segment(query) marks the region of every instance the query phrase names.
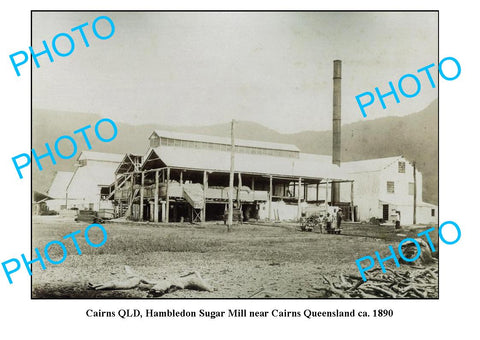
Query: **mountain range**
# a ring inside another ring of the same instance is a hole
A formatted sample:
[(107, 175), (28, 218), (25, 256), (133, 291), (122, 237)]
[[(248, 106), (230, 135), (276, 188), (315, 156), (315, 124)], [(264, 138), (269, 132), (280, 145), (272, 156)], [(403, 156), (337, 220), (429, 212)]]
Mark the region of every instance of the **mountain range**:
[[(426, 203), (438, 204), (438, 100), (435, 100), (427, 107), (421, 111), (404, 116), (373, 119), (342, 125), (342, 161), (350, 161), (402, 155), (411, 162), (415, 161), (418, 169), (423, 175), (423, 198)], [(227, 123), (204, 126), (169, 126), (157, 124), (133, 125), (116, 122), (118, 129), (118, 137), (110, 143), (99, 142), (95, 137), (91, 138), (93, 151), (103, 152), (144, 154), (148, 148), (148, 138), (154, 129), (229, 137), (231, 124)], [(34, 109), (32, 115), (32, 145), (39, 155), (45, 148), (44, 144), (48, 142), (52, 149), (56, 139), (63, 135), (73, 136), (73, 131), (89, 124), (93, 126), (100, 119), (99, 115), (91, 114)], [(235, 128), (235, 136), (244, 139), (293, 144), (297, 146), (302, 152), (331, 155), (332, 145), (332, 131), (304, 131), (292, 134), (284, 134), (254, 122), (236, 121)], [(45, 166), (42, 172), (36, 166), (32, 166), (32, 189), (46, 193), (56, 171), (74, 171), (75, 158), (68, 160), (57, 159), (56, 165)], [(84, 144), (79, 143), (79, 148)]]

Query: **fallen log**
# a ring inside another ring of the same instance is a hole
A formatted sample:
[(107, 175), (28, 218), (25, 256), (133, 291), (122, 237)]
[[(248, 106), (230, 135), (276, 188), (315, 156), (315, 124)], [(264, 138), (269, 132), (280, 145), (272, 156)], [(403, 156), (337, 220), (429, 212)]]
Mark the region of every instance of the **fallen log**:
[(382, 288), (374, 285), (363, 286), (364, 289), (368, 288), (381, 294), (385, 296), (386, 297), (392, 298), (396, 298), (397, 296), (398, 295), (394, 292), (386, 288)]
[(215, 289), (207, 283), (200, 275), (198, 272), (192, 272), (177, 278), (166, 278), (162, 280), (150, 280), (140, 276), (132, 270), (129, 266), (124, 266), (128, 276), (125, 280), (117, 280), (109, 281), (105, 283), (97, 284), (88, 283), (89, 288), (96, 290), (121, 290), (137, 288), (147, 290), (153, 296), (161, 296), (167, 293), (182, 289), (187, 289), (212, 292)]
[(404, 295), (411, 291), (412, 292), (416, 295), (421, 298), (427, 298), (426, 294), (423, 293), (418, 289), (412, 285), (410, 286), (409, 286), (404, 290), (402, 295)]
[[(367, 276), (367, 280), (370, 281), (374, 281), (387, 283), (391, 283), (392, 282), (391, 280), (381, 279), (383, 278), (370, 277), (368, 274)], [(363, 278), (361, 276), (354, 274), (347, 274), (347, 276), (353, 279), (362, 280), (363, 282)]]
[(330, 291), (342, 298), (348, 298), (349, 296), (342, 291), (334, 287), (334, 285), (324, 276), (323, 275), (324, 280), (328, 283), (330, 287), (329, 286)]
[(351, 292), (358, 288), (360, 286), (364, 283), (363, 278), (359, 278), (361, 279), (358, 279), (354, 286), (353, 286), (347, 290), (347, 292)]

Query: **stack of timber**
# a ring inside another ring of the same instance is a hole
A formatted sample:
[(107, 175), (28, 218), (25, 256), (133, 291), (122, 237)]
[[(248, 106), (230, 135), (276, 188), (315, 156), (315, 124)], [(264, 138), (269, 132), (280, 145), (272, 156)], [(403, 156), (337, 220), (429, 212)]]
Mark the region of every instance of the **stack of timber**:
[(412, 267), (406, 270), (397, 270), (387, 269), (386, 273), (382, 272), (380, 268), (376, 268), (366, 273), (367, 281), (364, 281), (360, 275), (352, 274), (342, 274), (336, 279), (323, 276), (323, 285), (314, 287), (310, 292), (310, 298), (438, 298), (438, 266), (434, 265), (429, 267)]

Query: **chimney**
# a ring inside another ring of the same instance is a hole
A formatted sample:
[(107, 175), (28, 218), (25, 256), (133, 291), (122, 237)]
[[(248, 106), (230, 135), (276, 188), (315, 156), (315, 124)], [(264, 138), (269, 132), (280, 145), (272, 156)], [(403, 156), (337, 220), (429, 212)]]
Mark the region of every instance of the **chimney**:
[[(341, 60), (334, 60), (333, 69), (333, 124), (332, 133), (333, 137), (332, 146), (332, 163), (340, 166), (341, 160)], [(332, 205), (340, 201), (340, 183), (332, 183), (331, 198)]]

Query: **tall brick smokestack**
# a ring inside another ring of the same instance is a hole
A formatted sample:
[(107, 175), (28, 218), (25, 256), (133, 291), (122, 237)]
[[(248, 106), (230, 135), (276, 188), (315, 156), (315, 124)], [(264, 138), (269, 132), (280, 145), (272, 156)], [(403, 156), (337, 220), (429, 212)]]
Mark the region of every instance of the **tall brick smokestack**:
[[(341, 60), (334, 60), (333, 66), (333, 127), (332, 132), (333, 137), (332, 146), (332, 163), (340, 166), (341, 160)], [(331, 198), (332, 204), (340, 202), (340, 183), (332, 183)]]

